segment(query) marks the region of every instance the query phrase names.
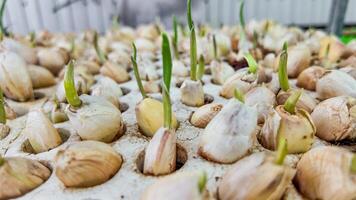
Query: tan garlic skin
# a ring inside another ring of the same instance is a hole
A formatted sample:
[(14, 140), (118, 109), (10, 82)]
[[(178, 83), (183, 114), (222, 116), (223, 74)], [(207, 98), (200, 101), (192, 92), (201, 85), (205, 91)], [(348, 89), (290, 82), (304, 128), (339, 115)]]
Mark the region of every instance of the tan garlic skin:
[(212, 75), (212, 80), (215, 84), (222, 85), (226, 82), (225, 81), (233, 75), (234, 75), (235, 71), (234, 70), (229, 64), (225, 62), (221, 62), (214, 60), (210, 63), (210, 67)]
[(339, 97), (334, 97), (321, 102), (316, 107), (311, 115), (312, 118), (317, 130), (316, 135), (320, 138), (327, 141), (338, 141), (346, 139), (356, 139), (356, 99), (350, 97), (342, 96)]
[[(149, 137), (152, 137), (163, 125), (164, 115), (163, 110), (163, 106), (162, 102), (159, 101), (152, 98), (145, 98), (137, 104), (135, 109), (136, 117), (137, 122), (140, 130), (143, 134)], [(172, 126), (174, 129), (178, 128), (178, 122), (173, 112), (172, 115)]]
[(124, 67), (115, 63), (109, 62), (105, 62), (103, 66), (100, 68), (100, 72), (101, 74), (110, 78), (114, 80), (118, 83), (122, 83), (127, 81), (130, 80), (130, 77), (128, 73)]
[(44, 165), (37, 161), (19, 157), (8, 157), (10, 158), (5, 158), (5, 162), (0, 166), (0, 178), (1, 176), (0, 183), (1, 187), (0, 188), (0, 199), (8, 199), (18, 197), (25, 194), (30, 191), (39, 186), (43, 183), (50, 177), (51, 171)]
[(101, 96), (103, 97), (113, 104), (115, 107), (120, 108), (120, 104), (119, 97), (123, 95), (123, 93), (119, 85), (113, 80), (107, 77), (101, 77), (97, 79), (97, 83), (91, 87), (91, 95), (94, 96)]
[(28, 67), (28, 71), (31, 79), (32, 85), (34, 89), (42, 88), (52, 86), (56, 84), (56, 82), (55, 78), (51, 72), (45, 68), (35, 65), (29, 65)]
[(140, 199), (143, 200), (201, 200), (205, 199), (204, 196), (204, 191), (201, 193), (199, 190), (199, 184), (200, 174), (197, 172), (184, 172), (170, 175), (158, 180), (151, 185), (146, 188)]
[(173, 60), (172, 65), (172, 73), (174, 76), (183, 77), (188, 77), (189, 75), (189, 71), (187, 67), (186, 67), (182, 61), (178, 60), (174, 59), (176, 60)]
[(48, 118), (43, 112), (41, 109), (37, 109), (33, 108), (28, 114), (25, 129), (24, 127), (23, 133), (28, 139), (35, 153), (39, 153), (47, 151), (54, 148), (58, 146), (62, 143), (62, 140), (57, 130), (53, 125), (51, 121)]
[(17, 54), (23, 58), (27, 64), (36, 64), (38, 60), (37, 58), (36, 51), (36, 50), (25, 45), (15, 40), (8, 38), (4, 38), (1, 43), (1, 45), (10, 51), (11, 51)]
[(286, 189), (290, 184), (295, 174), (295, 170), (287, 166), (274, 164), (274, 155), (263, 152), (259, 152), (251, 155), (240, 160), (232, 166), (222, 178), (222, 179), (218, 186), (218, 195), (220, 200), (230, 200), (234, 199), (239, 200), (277, 200), (281, 199)]
[(151, 81), (144, 81), (143, 84), (144, 91), (147, 93), (161, 93), (161, 86), (155, 81), (149, 80)]
[[(303, 92), (298, 101), (296, 105), (297, 108), (303, 109), (309, 113), (310, 113), (313, 111), (317, 104), (317, 101), (312, 96), (305, 92)], [(279, 105), (284, 105), (284, 104), (288, 98), (294, 91), (295, 93), (295, 89), (289, 89), (289, 90), (285, 92), (286, 91), (280, 90), (276, 97), (277, 103)]]
[(210, 122), (205, 129), (203, 134), (201, 135), (200, 140), (198, 153), (203, 157), (208, 160), (220, 163), (233, 163), (247, 154), (250, 150), (256, 137), (257, 121), (257, 112), (255, 109), (245, 105), (235, 99), (231, 99), (222, 109)]
[(246, 105), (253, 107), (257, 107), (256, 108), (258, 115), (258, 123), (263, 123), (268, 115), (273, 109), (273, 108), (276, 104), (276, 99), (275, 95), (271, 90), (264, 86), (261, 86), (253, 88), (245, 94), (245, 101)]
[(174, 130), (170, 130), (166, 128), (160, 127), (154, 135), (150, 141), (145, 151), (144, 166), (143, 170), (144, 174), (149, 174), (157, 176), (158, 175), (163, 175), (171, 173), (175, 171), (176, 165), (176, 134)]
[(204, 103), (204, 95), (203, 86), (201, 82), (202, 81), (193, 81), (189, 79), (186, 79), (181, 86), (180, 90), (181, 92), (181, 102), (186, 105), (196, 107), (202, 106)]
[(344, 96), (342, 95), (350, 96), (356, 98), (356, 79), (355, 79), (346, 73), (339, 70), (332, 70), (328, 71), (317, 81), (316, 86), (316, 91), (318, 95), (318, 98), (322, 99), (326, 99), (338, 96)]
[(260, 142), (262, 146), (270, 150), (276, 150), (278, 144), (279, 138), (283, 137), (287, 140), (288, 144), (288, 153), (303, 153), (308, 151), (312, 147), (316, 130), (315, 126), (309, 114), (305, 110), (301, 109), (296, 109), (296, 113), (293, 115), (284, 110), (283, 105), (281, 105), (276, 107), (274, 112), (270, 113), (265, 122), (258, 137)]
[(257, 76), (254, 74), (249, 74), (246, 68), (241, 69), (234, 73), (235, 74), (226, 80), (222, 87), (220, 91), (220, 95), (228, 99), (232, 98), (235, 88), (237, 88), (243, 93), (245, 93), (257, 85)]
[(50, 71), (55, 75), (59, 73), (62, 69), (68, 62), (69, 60), (69, 56), (67, 52), (64, 49), (60, 48), (42, 48), (38, 50), (37, 54), (39, 62), (39, 66), (40, 65), (46, 68)]
[(10, 127), (5, 124), (0, 123), (0, 140), (5, 139), (3, 138), (7, 137), (10, 132)]
[(303, 155), (297, 166), (297, 172), (295, 178), (295, 182), (300, 192), (307, 198), (313, 200), (321, 199), (340, 200), (354, 200), (356, 197), (356, 174), (351, 172), (350, 167), (351, 161), (353, 154), (345, 149), (333, 146), (324, 146), (320, 147), (314, 148)]
[(316, 83), (320, 77), (324, 74), (326, 70), (323, 68), (319, 66), (312, 66), (302, 71), (299, 75), (297, 79), (297, 83), (296, 84), (297, 86), (308, 90), (315, 91), (316, 87)]
[(16, 101), (24, 102), (33, 98), (33, 92), (31, 79), (27, 70), (25, 61), (21, 57), (15, 53), (7, 51), (2, 51), (0, 54), (0, 64), (1, 62), (0, 71), (0, 86), (5, 96)]
[(59, 179), (64, 185), (65, 187), (78, 188), (89, 187), (98, 185), (103, 183), (108, 180), (118, 172), (123, 162), (122, 156), (118, 153), (109, 145), (101, 142), (95, 141), (82, 141), (80, 142), (72, 143), (63, 150), (60, 150), (57, 154), (55, 159), (56, 165), (55, 163), (56, 174)]
[(77, 131), (78, 135), (84, 140), (93, 140), (105, 142), (111, 142), (115, 138), (117, 138), (123, 135), (125, 127), (122, 119), (121, 112), (112, 104), (108, 101), (102, 97), (91, 96), (85, 95), (81, 95), (80, 97), (82, 104), (80, 108), (72, 108), (69, 104), (65, 111), (73, 128)]
[(222, 104), (214, 103), (209, 103), (211, 104), (207, 104), (200, 107), (193, 113), (190, 119), (191, 124), (196, 127), (201, 128), (205, 128), (212, 119), (220, 112), (223, 107), (223, 105)]

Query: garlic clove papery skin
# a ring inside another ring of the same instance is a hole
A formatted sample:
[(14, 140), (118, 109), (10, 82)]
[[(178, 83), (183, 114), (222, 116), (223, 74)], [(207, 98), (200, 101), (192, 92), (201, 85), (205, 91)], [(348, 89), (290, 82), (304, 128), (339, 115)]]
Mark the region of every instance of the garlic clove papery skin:
[(0, 199), (8, 199), (18, 197), (30, 191), (39, 186), (47, 180), (51, 174), (51, 171), (44, 165), (37, 161), (19, 157), (12, 157), (8, 158), (5, 158), (5, 162), (0, 166), (0, 178), (1, 176), (0, 183), (1, 187), (0, 188)]
[(269, 89), (263, 86), (259, 86), (261, 87), (256, 87), (247, 92), (245, 96), (245, 101), (246, 105), (257, 108), (256, 109), (258, 114), (258, 123), (264, 123), (265, 119), (268, 115), (273, 109), (273, 108), (276, 104), (276, 98), (274, 93)]
[(183, 77), (188, 77), (189, 75), (189, 71), (187, 67), (186, 67), (182, 61), (178, 60), (174, 59), (176, 60), (173, 60), (172, 65), (172, 73), (174, 76)]
[[(162, 102), (152, 98), (146, 98), (137, 104), (135, 110), (136, 114), (136, 118), (140, 131), (145, 135), (149, 137), (152, 137), (163, 125), (164, 115), (163, 110), (163, 106)], [(178, 122), (173, 112), (172, 115), (172, 126), (174, 129), (178, 128)]]
[(0, 64), (1, 62), (0, 71), (0, 86), (3, 91), (5, 96), (16, 101), (23, 102), (32, 99), (34, 95), (32, 85), (31, 79), (27, 69), (25, 61), (21, 57), (15, 53), (8, 51), (2, 51), (0, 54)]
[[(146, 188), (140, 199), (143, 200), (181, 200), (185, 199), (194, 200), (203, 200), (203, 194), (199, 190), (199, 181), (200, 177), (198, 172), (184, 172), (170, 175), (159, 179), (151, 185)], [(177, 192), (177, 187), (179, 189)]]
[(282, 165), (277, 165), (273, 162), (273, 158), (272, 154), (268, 154), (264, 151), (259, 153), (255, 153), (240, 160), (232, 166), (222, 178), (222, 179), (218, 186), (218, 195), (220, 200), (240, 199), (253, 200), (276, 200), (281, 199), (286, 189), (290, 184), (295, 174), (295, 170), (289, 167)]
[(203, 86), (200, 80), (196, 81), (195, 81), (188, 79), (186, 79), (181, 86), (180, 90), (181, 92), (181, 102), (186, 105), (196, 107), (202, 106), (204, 103), (204, 95)]
[(25, 129), (24, 127), (23, 133), (27, 138), (33, 149), (35, 153), (39, 153), (47, 151), (54, 148), (58, 146), (63, 142), (57, 130), (52, 123), (44, 113), (41, 109), (32, 109), (28, 114)]
[(115, 107), (120, 108), (120, 104), (119, 97), (123, 95), (123, 93), (120, 87), (116, 82), (111, 79), (107, 77), (101, 77), (97, 79), (97, 83), (91, 87), (91, 95), (94, 96), (101, 96), (103, 97), (114, 105)]
[(8, 38), (4, 38), (1, 43), (1, 45), (10, 51), (11, 51), (17, 54), (23, 58), (27, 64), (36, 64), (38, 60), (37, 58), (36, 51), (36, 50), (25, 45), (24, 45), (17, 41), (13, 39)]
[(226, 80), (232, 76), (235, 72), (234, 70), (228, 63), (224, 62), (219, 62), (215, 60), (213, 60), (210, 65), (210, 67), (212, 75), (212, 80), (215, 84), (222, 85), (224, 84)]
[(101, 74), (110, 78), (114, 80), (118, 83), (122, 83), (127, 81), (130, 80), (130, 77), (128, 73), (124, 67), (118, 64), (110, 62), (105, 62), (103, 66), (100, 68), (100, 72)]
[(31, 79), (32, 85), (34, 89), (42, 88), (52, 86), (56, 84), (56, 82), (55, 78), (51, 72), (45, 68), (39, 66), (33, 65), (29, 65), (28, 67), (28, 71)]
[(83, 140), (93, 140), (105, 142), (111, 142), (115, 138), (117, 138), (123, 135), (125, 127), (122, 119), (121, 112), (112, 104), (108, 101), (102, 97), (93, 96), (85, 95), (81, 95), (80, 98), (82, 104), (80, 108), (72, 108), (69, 104), (65, 111), (68, 117), (71, 124), (78, 134)]
[(108, 180), (118, 172), (123, 162), (122, 156), (118, 153), (109, 145), (101, 142), (95, 141), (82, 141), (80, 142), (72, 143), (63, 150), (60, 150), (57, 154), (55, 159), (56, 173), (57, 176), (64, 185), (66, 187), (81, 188), (85, 187), (89, 187), (101, 184)]
[(338, 96), (344, 96), (342, 95), (350, 96), (356, 98), (356, 79), (355, 79), (346, 73), (339, 70), (330, 70), (332, 71), (328, 71), (317, 81), (316, 86), (316, 91), (318, 94), (318, 98), (323, 99), (321, 100), (326, 99)]
[(40, 65), (46, 68), (50, 71), (55, 75), (59, 73), (62, 69), (68, 62), (69, 60), (69, 56), (67, 52), (63, 49), (59, 48), (42, 48), (38, 50), (37, 54), (39, 62), (39, 66)]
[(346, 139), (351, 139), (351, 140), (356, 138), (356, 123), (355, 108), (356, 102), (351, 103), (350, 101), (352, 98), (344, 96), (334, 97), (321, 102), (316, 107), (311, 115), (316, 127), (316, 135), (320, 138), (327, 141), (338, 141)]
[(222, 104), (214, 103), (209, 103), (211, 104), (207, 104), (200, 107), (192, 114), (190, 121), (195, 127), (204, 128), (208, 125), (208, 124), (221, 110), (223, 106)]
[[(316, 99), (315, 99), (306, 92), (303, 92), (300, 97), (296, 105), (297, 108), (302, 109), (303, 109), (309, 113), (311, 113), (314, 109), (316, 107), (317, 103)], [(290, 95), (291, 96), (294, 91), (295, 93), (295, 89), (289, 89), (289, 90), (285, 92), (286, 91), (280, 90), (276, 97), (277, 103), (279, 105), (284, 105), (284, 104)]]
[(5, 124), (0, 123), (0, 140), (4, 139), (8, 135), (10, 131), (10, 127)]
[(306, 198), (315, 200), (318, 199), (347, 200), (352, 200), (356, 198), (356, 174), (351, 172), (350, 168), (351, 160), (354, 155), (345, 149), (333, 146), (326, 146), (314, 148), (303, 155), (297, 166), (297, 172), (295, 178), (295, 182), (299, 190)]
[(265, 122), (258, 137), (260, 142), (262, 146), (270, 150), (276, 150), (278, 145), (279, 138), (285, 138), (288, 143), (288, 153), (303, 153), (308, 151), (312, 146), (314, 142), (314, 138), (316, 130), (315, 126), (309, 114), (305, 110), (301, 109), (296, 109), (296, 113), (292, 115), (286, 111), (284, 109), (282, 105), (276, 107), (274, 112), (270, 113)]
[(236, 99), (232, 99), (222, 109), (208, 124), (200, 138), (199, 149), (199, 154), (206, 159), (219, 163), (233, 163), (247, 154), (251, 149), (256, 138), (257, 120), (257, 113), (256, 109), (243, 104)]
[(168, 174), (174, 171), (176, 167), (176, 134), (174, 130), (170, 130), (166, 128), (160, 127), (154, 135), (150, 141), (145, 151), (144, 166), (143, 170), (144, 174), (149, 174), (157, 176), (158, 175), (163, 175)]
[(316, 83), (318, 80), (326, 71), (325, 69), (319, 66), (312, 66), (302, 71), (298, 76), (296, 85), (299, 87), (301, 87), (308, 90), (315, 91), (316, 87)]

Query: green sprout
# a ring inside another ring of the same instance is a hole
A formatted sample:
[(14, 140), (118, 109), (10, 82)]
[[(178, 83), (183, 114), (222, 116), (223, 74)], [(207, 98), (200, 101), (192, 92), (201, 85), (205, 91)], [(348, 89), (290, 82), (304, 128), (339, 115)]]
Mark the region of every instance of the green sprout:
[(75, 51), (76, 45), (75, 47), (76, 43), (75, 45), (75, 39), (73, 36), (70, 40), (70, 55), (72, 55), (72, 57)]
[(246, 53), (244, 57), (248, 64), (248, 69), (249, 73), (255, 74), (256, 73), (258, 68), (258, 64), (257, 63), (253, 57), (250, 53)]
[(68, 65), (65, 73), (64, 80), (64, 86), (65, 90), (66, 98), (69, 104), (74, 107), (80, 107), (82, 103), (78, 95), (75, 87), (74, 76), (74, 65), (75, 61), (73, 60), (71, 60)]
[(275, 164), (279, 165), (283, 165), (286, 155), (287, 157), (288, 152), (287, 145), (288, 147), (287, 142), (288, 141), (284, 138), (280, 138), (278, 144), (277, 155), (275, 160)]
[(194, 23), (193, 22), (191, 12), (191, 0), (188, 0), (187, 5), (188, 5), (187, 12), (188, 25), (190, 30), (190, 67), (191, 69), (190, 74), (191, 80), (196, 81), (196, 76), (197, 66), (196, 68), (197, 62), (197, 43), (196, 39)]
[(131, 60), (133, 67), (134, 73), (138, 87), (140, 91), (143, 98), (147, 98), (148, 97), (144, 90), (142, 82), (140, 76), (137, 63), (137, 49), (134, 42), (133, 44), (132, 42), (133, 55), (131, 55)]
[(330, 43), (330, 41), (327, 45), (327, 46), (325, 50), (324, 58), (326, 58), (327, 60), (330, 50), (330, 45), (331, 47)]
[(173, 37), (172, 41), (175, 57), (177, 59), (179, 59), (178, 43), (178, 22), (176, 16), (173, 16), (172, 20), (173, 22)]
[(258, 44), (258, 35), (256, 31), (254, 29), (253, 34), (253, 48), (257, 48)]
[[(280, 86), (283, 91), (287, 91), (290, 88), (288, 79), (287, 66), (288, 54), (286, 50), (283, 50), (280, 56), (279, 61), (279, 68), (278, 73)], [(286, 46), (285, 44), (284, 46)]]
[(351, 165), (351, 171), (352, 173), (356, 173), (356, 154), (354, 154), (352, 158)]
[(198, 63), (198, 67), (196, 77), (197, 80), (201, 80), (204, 74), (205, 70), (205, 60), (203, 55), (200, 55), (199, 61)]
[(99, 59), (99, 61), (102, 65), (107, 59), (107, 56), (105, 54), (100, 48), (98, 42), (99, 36), (97, 32), (95, 30), (94, 35), (94, 42), (93, 40), (95, 50)]
[(112, 25), (113, 29), (118, 29), (120, 26), (120, 16), (117, 15), (113, 17), (112, 20)]
[(170, 96), (170, 89), (172, 70), (172, 59), (170, 49), (169, 41), (168, 37), (166, 33), (162, 33), (162, 49), (161, 47), (162, 55), (163, 75), (163, 95), (162, 93), (163, 99), (164, 119), (164, 127), (171, 129), (172, 127), (172, 112)]
[(284, 109), (291, 114), (295, 114), (296, 110), (296, 105), (301, 95), (303, 90), (298, 90), (292, 94), (290, 95), (292, 96), (289, 96), (284, 105)]
[(283, 44), (282, 50), (287, 52), (288, 48), (288, 44), (289, 43), (285, 42)]
[(214, 33), (213, 38), (213, 45), (214, 55), (214, 59), (217, 60), (217, 48), (216, 37)]
[(195, 26), (194, 25), (192, 18), (191, 9), (191, 0), (187, 0), (187, 18), (189, 30), (193, 30), (191, 29)]
[(1, 154), (0, 155), (0, 167), (5, 163), (5, 159), (3, 158)]
[(36, 47), (36, 40), (35, 42), (36, 37), (36, 33), (33, 31), (34, 32), (30, 32), (29, 36), (30, 34), (30, 45), (32, 48)]
[(207, 182), (207, 174), (204, 170), (203, 173), (202, 171), (199, 177), (198, 184), (198, 188), (200, 193), (204, 192), (205, 187)]
[(234, 91), (234, 95), (235, 99), (239, 100), (242, 104), (243, 103), (245, 102), (245, 98), (243, 93), (237, 88), (235, 88)]
[(244, 13), (244, 0), (242, 0), (240, 5), (239, 14), (240, 20), (240, 24), (243, 29), (245, 28), (245, 24)]
[(0, 32), (1, 38), (4, 36), (8, 36), (9, 34), (5, 27), (4, 28), (3, 20), (3, 16), (5, 11), (5, 7), (7, 0), (2, 0), (0, 10)]
[(3, 93), (0, 87), (0, 122), (1, 124), (5, 124), (6, 122), (6, 118), (5, 103)]

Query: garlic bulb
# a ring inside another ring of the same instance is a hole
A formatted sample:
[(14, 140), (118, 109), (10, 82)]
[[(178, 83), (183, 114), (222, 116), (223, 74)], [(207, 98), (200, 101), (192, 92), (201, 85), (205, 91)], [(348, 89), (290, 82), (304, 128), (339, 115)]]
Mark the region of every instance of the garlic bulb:
[(195, 81), (188, 79), (186, 79), (183, 83), (180, 89), (181, 93), (181, 99), (182, 103), (187, 104), (185, 105), (191, 106), (198, 107), (204, 104), (204, 94), (203, 87), (201, 81)]
[(356, 139), (356, 99), (350, 97), (342, 96), (339, 97), (334, 97), (321, 102), (316, 107), (311, 115), (312, 118), (317, 130), (316, 135), (322, 139), (328, 141), (339, 141), (345, 139)]
[(343, 200), (352, 200), (356, 198), (356, 174), (351, 172), (350, 168), (351, 160), (355, 155), (342, 148), (329, 146), (328, 146), (314, 148), (303, 155), (297, 166), (297, 171), (295, 179), (295, 182), (300, 191), (306, 198), (315, 200), (318, 199)]
[(295, 170), (290, 167), (273, 163), (273, 156), (264, 152), (255, 153), (238, 161), (237, 163), (233, 165), (223, 177), (218, 187), (219, 200), (237, 199), (256, 200), (266, 200), (264, 199), (274, 200), (281, 199), (286, 189), (290, 184), (295, 174)]
[(174, 171), (176, 167), (176, 135), (175, 131), (170, 129), (161, 127), (153, 136), (148, 145), (145, 151), (144, 167), (143, 174), (161, 175), (168, 174)]
[(302, 71), (298, 76), (296, 85), (305, 89), (315, 91), (316, 87), (316, 83), (320, 77), (324, 74), (326, 70), (323, 68), (319, 66), (312, 66)]
[(43, 112), (41, 109), (32, 109), (28, 114), (25, 129), (24, 127), (23, 133), (28, 139), (35, 153), (39, 153), (47, 151), (54, 148), (58, 146), (62, 143), (62, 140), (57, 130), (53, 125), (52, 123)]
[(223, 108), (210, 122), (205, 129), (203, 134), (201, 135), (199, 147), (199, 154), (208, 160), (220, 163), (233, 163), (247, 154), (252, 147), (257, 127), (257, 113), (255, 109), (245, 105), (235, 99), (231, 99)]
[(117, 173), (121, 166), (123, 161), (122, 156), (118, 153), (109, 145), (101, 142), (95, 141), (82, 141), (80, 142), (72, 143), (63, 150), (60, 150), (57, 154), (55, 159), (56, 163), (56, 173), (57, 177), (61, 180), (65, 187), (73, 187), (78, 188), (85, 187), (89, 187), (101, 184), (108, 180)]
[(130, 77), (128, 73), (124, 67), (115, 63), (109, 62), (105, 62), (103, 66), (100, 69), (100, 73), (105, 76), (109, 77), (114, 80), (118, 83), (122, 83), (127, 81), (130, 80)]
[(228, 63), (224, 62), (219, 62), (215, 60), (214, 60), (210, 63), (210, 67), (212, 75), (212, 81), (216, 84), (217, 84), (221, 85), (225, 83), (225, 81), (233, 75), (235, 71), (234, 70)]
[(175, 76), (181, 77), (185, 77), (189, 76), (189, 71), (187, 67), (186, 67), (182, 61), (178, 60), (173, 60), (172, 65), (173, 65), (172, 74)]
[(64, 49), (60, 48), (42, 48), (38, 50), (37, 54), (39, 62), (39, 66), (40, 65), (46, 68), (54, 74), (57, 75), (68, 62), (69, 60), (69, 56), (67, 52)]
[(0, 44), (8, 50), (17, 54), (23, 58), (27, 64), (36, 64), (37, 62), (37, 58), (35, 49), (29, 47), (13, 39), (8, 38), (4, 38)]
[(55, 78), (51, 72), (45, 68), (39, 66), (33, 65), (29, 65), (28, 67), (28, 71), (31, 79), (32, 85), (34, 89), (52, 86), (52, 85), (56, 84)]
[(205, 128), (208, 124), (221, 110), (223, 106), (222, 104), (214, 103), (209, 103), (211, 104), (207, 104), (200, 107), (192, 114), (190, 121), (194, 126), (201, 128)]
[(121, 112), (112, 104), (108, 101), (102, 97), (84, 95), (80, 95), (80, 99), (82, 103), (81, 107), (77, 108), (74, 108), (68, 105), (65, 111), (73, 128), (77, 131), (78, 135), (84, 140), (95, 140), (105, 142), (110, 142), (116, 137), (121, 136), (124, 132), (124, 124), (121, 116)]
[(21, 57), (15, 53), (7, 51), (2, 51), (0, 54), (0, 64), (1, 62), (0, 71), (0, 86), (4, 93), (6, 97), (14, 100), (23, 102), (29, 100), (33, 98), (33, 92), (31, 79), (27, 70), (25, 61)]
[(119, 108), (120, 106), (120, 104), (119, 97), (123, 95), (123, 93), (121, 89), (117, 83), (111, 79), (107, 77), (101, 77), (97, 79), (97, 83), (91, 87), (91, 95), (96, 96), (101, 96), (108, 100), (110, 102), (116, 107)]
[(255, 86), (257, 83), (257, 78), (256, 74), (248, 73), (248, 69), (247, 68), (243, 68), (243, 69), (238, 70), (235, 74), (226, 80), (221, 89), (220, 94), (222, 96), (229, 99), (229, 98), (233, 97), (233, 93), (235, 88), (237, 88), (243, 93), (245, 93)]
[(318, 93), (318, 97), (321, 99), (327, 99), (333, 97), (345, 95), (350, 96), (356, 98), (356, 80), (346, 73), (339, 70), (330, 70), (332, 71), (328, 71), (317, 81), (316, 86), (316, 92)]
[(257, 107), (256, 108), (258, 115), (258, 123), (264, 123), (265, 119), (268, 115), (273, 109), (273, 108), (276, 104), (276, 98), (274, 93), (269, 89), (264, 86), (259, 86), (261, 87), (256, 87), (247, 92), (245, 96), (245, 101), (246, 105), (253, 107)]
[[(152, 137), (163, 125), (163, 121), (164, 115), (163, 110), (163, 106), (162, 102), (159, 101), (151, 98), (145, 98), (137, 104), (135, 110), (136, 114), (136, 118), (140, 131), (145, 135), (149, 137)], [(175, 130), (178, 126), (178, 122), (173, 112), (172, 115), (172, 126)]]
[(148, 93), (159, 93), (161, 92), (161, 88), (160, 84), (154, 81), (150, 80), (151, 81), (147, 81), (143, 83), (143, 87), (145, 92)]
[(19, 157), (11, 157), (9, 158), (4, 158), (3, 162), (1, 162), (0, 167), (0, 177), (1, 175), (0, 183), (1, 187), (0, 188), (0, 199), (8, 199), (18, 197), (30, 191), (39, 186), (43, 183), (50, 177), (51, 171), (44, 165), (37, 161)]
[[(206, 179), (202, 173), (196, 172), (182, 172), (184, 173), (179, 173), (167, 176), (158, 180), (147, 188), (141, 196), (141, 200), (181, 200), (185, 199), (194, 200), (204, 200)], [(176, 189), (179, 188), (179, 190)]]
[(314, 141), (314, 137), (316, 130), (315, 126), (309, 114), (305, 110), (301, 109), (296, 109), (295, 114), (291, 114), (285, 110), (285, 109), (282, 105), (275, 107), (275, 111), (269, 114), (263, 126), (259, 135), (259, 140), (262, 145), (266, 148), (272, 150), (277, 150), (278, 140), (282, 137), (287, 139), (288, 145), (288, 153), (304, 153), (310, 149)]
[[(310, 113), (313, 111), (317, 104), (317, 101), (311, 96), (308, 93), (304, 92), (303, 92), (296, 106), (298, 108), (303, 109), (309, 113)], [(292, 94), (295, 90), (293, 89), (289, 89), (289, 90), (285, 92), (286, 91), (281, 90), (277, 95), (276, 98), (278, 106), (279, 105), (283, 105), (286, 101)]]

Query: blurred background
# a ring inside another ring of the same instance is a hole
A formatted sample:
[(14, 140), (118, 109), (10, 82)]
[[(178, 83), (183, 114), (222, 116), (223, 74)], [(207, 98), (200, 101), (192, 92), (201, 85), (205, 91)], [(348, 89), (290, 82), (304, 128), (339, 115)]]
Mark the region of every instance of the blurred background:
[[(111, 26), (112, 19), (116, 17), (120, 17), (120, 23), (125, 25), (136, 26), (140, 24), (154, 22), (158, 20), (170, 28), (172, 15), (177, 15), (181, 22), (185, 23), (186, 0), (8, 0), (5, 13), (4, 20), (5, 25), (13, 32), (23, 34), (33, 31), (46, 29), (50, 31), (61, 32), (78, 32), (87, 29), (94, 29), (103, 32)], [(327, 27), (333, 11), (332, 10), (338, 0), (245, 0), (245, 17), (247, 21), (253, 19), (259, 20), (264, 19), (272, 19), (284, 24), (301, 26), (306, 28), (311, 27)], [(198, 23), (206, 22), (215, 27), (225, 24), (231, 25), (237, 24), (239, 19), (238, 12), (240, 0), (192, 0), (194, 20)], [(346, 26), (356, 26), (356, 0), (348, 0), (348, 5), (343, 12)]]

